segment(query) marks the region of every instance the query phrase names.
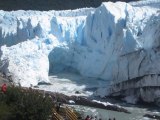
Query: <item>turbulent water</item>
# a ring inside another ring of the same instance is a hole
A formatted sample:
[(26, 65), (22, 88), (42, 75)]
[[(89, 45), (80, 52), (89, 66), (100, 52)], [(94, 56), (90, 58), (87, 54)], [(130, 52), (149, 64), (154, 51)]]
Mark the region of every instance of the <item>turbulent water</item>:
[[(101, 79), (98, 80), (94, 78), (90, 77), (84, 77), (79, 74), (70, 72), (65, 72), (61, 73), (58, 73), (50, 76), (49, 78), (51, 82), (51, 85), (39, 85), (39, 88), (45, 90), (50, 91), (63, 93), (67, 95), (78, 95), (74, 93), (76, 92), (74, 91), (78, 91), (80, 92), (79, 96), (90, 96), (95, 95), (93, 96), (100, 95), (100, 94), (99, 92), (97, 95), (97, 91), (98, 93), (100, 88), (102, 92), (106, 90), (106, 86), (110, 83)], [(101, 93), (102, 95), (104, 93)]]
[[(76, 92), (74, 91), (79, 91), (81, 96), (85, 96), (89, 97), (92, 96), (92, 99), (96, 94), (94, 93), (100, 88), (106, 87), (103, 85), (109, 84), (105, 81), (101, 80), (97, 80), (93, 78), (91, 78), (83, 77), (76, 73), (72, 73), (64, 72), (65, 73), (54, 74), (56, 75), (51, 75), (50, 78), (52, 85), (39, 85), (39, 89), (40, 89), (63, 93), (67, 95), (78, 95), (74, 93)], [(81, 113), (82, 116), (84, 117), (88, 115), (97, 116), (98, 118), (102, 118), (103, 120), (107, 120), (110, 118), (116, 118), (116, 120), (151, 120), (151, 119), (143, 117), (144, 114), (150, 113), (160, 115), (160, 108), (156, 107), (146, 106), (142, 106), (127, 104), (124, 102), (118, 100), (110, 99), (103, 99), (96, 97), (95, 98), (95, 99), (104, 102), (108, 102), (122, 106), (132, 113), (130, 114), (125, 113), (106, 110), (82, 106), (76, 105), (71, 105), (71, 107), (72, 107)], [(92, 81), (92, 82), (89, 81), (93, 80)]]
[(126, 107), (126, 110), (127, 108), (130, 112), (131, 110), (131, 114), (121, 113), (122, 112), (117, 112), (106, 110), (94, 108), (92, 108), (81, 106), (71, 106), (75, 108), (76, 108), (77, 111), (81, 112), (84, 117), (88, 115), (97, 116), (98, 118), (102, 118), (102, 120), (108, 120), (110, 118), (116, 118), (116, 120), (152, 120), (152, 119), (144, 117), (143, 116), (144, 114), (149, 113), (154, 113), (158, 115), (160, 115), (160, 109), (156, 108), (145, 108), (145, 106), (141, 106), (141, 107), (134, 106)]

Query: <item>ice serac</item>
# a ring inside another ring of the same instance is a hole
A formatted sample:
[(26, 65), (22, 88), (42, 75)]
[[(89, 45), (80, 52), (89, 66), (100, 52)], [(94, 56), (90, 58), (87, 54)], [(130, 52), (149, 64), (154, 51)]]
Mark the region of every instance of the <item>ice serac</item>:
[[(86, 44), (91, 50), (95, 57), (91, 57), (88, 61), (89, 61), (85, 67), (79, 66), (83, 69), (85, 75), (90, 76), (90, 75), (102, 78), (102, 79), (111, 80), (111, 87), (105, 92), (112, 96), (123, 96), (125, 100), (128, 100), (133, 103), (141, 99), (146, 102), (158, 102), (160, 94), (159, 93), (160, 82), (159, 75), (160, 68), (159, 67), (159, 55), (160, 27), (160, 12), (159, 14), (160, 3), (157, 1), (151, 2), (145, 4), (145, 2), (141, 3), (141, 2), (137, 3), (132, 6), (124, 3), (118, 2), (115, 4), (110, 2), (101, 4), (101, 7), (97, 8), (95, 12), (90, 14), (87, 18), (85, 28), (85, 36)], [(98, 55), (95, 54), (98, 53)]]
[(110, 81), (110, 87), (102, 94), (106, 95), (117, 96), (122, 96), (129, 102), (136, 102), (140, 99), (147, 102), (160, 102), (160, 65), (159, 67), (160, 59), (160, 2), (155, 0), (151, 1), (147, 2), (128, 3), (120, 2), (113, 3), (111, 2), (103, 3), (99, 8), (81, 9), (70, 11), (50, 11), (46, 12), (32, 11), (16, 11), (10, 12), (0, 11), (0, 42), (2, 54), (1, 60), (5, 60), (8, 59), (8, 70), (12, 75), (15, 83), (25, 86), (35, 85), (41, 82), (49, 82), (48, 77), (49, 72), (54, 73), (72, 69), (77, 71), (84, 76), (98, 78)]
[[(80, 43), (83, 32), (82, 32), (86, 17), (89, 12), (94, 10), (91, 8), (87, 9), (78, 10), (70, 11), (72, 10), (58, 12), (60, 11), (38, 12), (40, 11), (14, 11), (10, 12), (0, 11), (0, 42), (2, 55), (1, 58), (2, 61), (6, 61), (7, 65), (3, 65), (1, 70), (4, 74), (11, 76), (16, 84), (20, 84), (23, 86), (37, 85), (39, 83), (49, 83), (48, 77), (49, 71), (49, 64), (52, 72), (52, 66), (54, 61), (54, 70), (56, 71), (61, 70), (60, 65), (63, 68), (69, 64), (71, 60), (70, 56), (67, 56), (67, 54), (62, 54), (62, 52), (66, 53), (68, 50), (68, 45), (75, 42)], [(62, 57), (62, 58), (67, 57), (69, 63), (63, 59), (58, 60)], [(8, 66), (8, 70), (4, 69), (4, 66)], [(52, 60), (52, 56), (54, 57)]]

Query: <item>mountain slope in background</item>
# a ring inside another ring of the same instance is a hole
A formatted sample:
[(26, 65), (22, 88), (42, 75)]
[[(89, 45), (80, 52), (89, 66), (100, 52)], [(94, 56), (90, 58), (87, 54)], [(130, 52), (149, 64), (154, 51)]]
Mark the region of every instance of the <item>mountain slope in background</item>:
[[(43, 11), (52, 10), (61, 10), (74, 9), (88, 7), (96, 7), (100, 6), (102, 2), (106, 2), (110, 0), (1, 0), (0, 1), (0, 9), (3, 10), (9, 11), (14, 10), (39, 10)], [(119, 0), (122, 1), (128, 2), (132, 1), (136, 1), (134, 0)], [(111, 0), (113, 2), (119, 1), (117, 0)]]

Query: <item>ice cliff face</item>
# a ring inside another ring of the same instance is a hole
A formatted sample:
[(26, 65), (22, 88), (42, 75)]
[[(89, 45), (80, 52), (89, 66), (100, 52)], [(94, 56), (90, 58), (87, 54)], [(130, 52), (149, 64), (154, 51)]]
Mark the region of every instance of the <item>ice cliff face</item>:
[(6, 74), (10, 73), (13, 77), (15, 83), (19, 83), (23, 86), (30, 86), (30, 84), (36, 85), (41, 82), (49, 82), (48, 77), (48, 73), (54, 73), (69, 69), (74, 69), (84, 76), (99, 78), (110, 81), (111, 85), (106, 92), (106, 95), (118, 96), (121, 95), (127, 100), (134, 97), (135, 103), (139, 98), (148, 102), (158, 102), (160, 94), (160, 77), (159, 79), (160, 69), (159, 65), (160, 59), (160, 52), (159, 48), (160, 44), (160, 2), (156, 1), (150, 1), (145, 4), (145, 2), (133, 3), (129, 4), (121, 2), (113, 3), (110, 2), (104, 3), (99, 7), (95, 9), (82, 9), (71, 11), (50, 11), (46, 12), (32, 11), (14, 11), (10, 12), (0, 11), (0, 42), (2, 54), (1, 60), (8, 60), (8, 71), (0, 69)]

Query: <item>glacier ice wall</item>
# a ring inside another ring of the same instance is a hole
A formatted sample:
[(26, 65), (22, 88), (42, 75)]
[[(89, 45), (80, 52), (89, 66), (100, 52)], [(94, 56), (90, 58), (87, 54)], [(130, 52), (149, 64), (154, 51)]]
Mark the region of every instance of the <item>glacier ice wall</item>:
[[(84, 25), (86, 16), (91, 12), (95, 10), (91, 8), (90, 9), (86, 8), (86, 9), (78, 10), (70, 11), (72, 10), (58, 12), (60, 11), (38, 12), (40, 11), (18, 11), (8, 12), (0, 11), (0, 22), (1, 20), (0, 29), (0, 42), (2, 55), (1, 58), (2, 61), (7, 60), (9, 64), (7, 71), (3, 66), (1, 71), (5, 74), (10, 76), (11, 75), (15, 83), (24, 86), (36, 85), (41, 82), (49, 82), (48, 78), (49, 64), (52, 72), (52, 65), (54, 61), (54, 68), (56, 72), (59, 68), (59, 64), (65, 63), (62, 66), (67, 64), (64, 59), (59, 61), (60, 55), (64, 58), (65, 57), (71, 60), (67, 54), (62, 54), (63, 48), (65, 52), (68, 48), (68, 44), (72, 44), (74, 42), (80, 43), (82, 35), (83, 34), (82, 29)], [(56, 54), (53, 61), (51, 58)], [(56, 53), (57, 48), (59, 54)], [(9, 70), (9, 75), (8, 73)]]
[[(30, 84), (36, 85), (41, 82), (49, 82), (48, 77), (49, 71), (53, 73), (67, 69), (74, 69), (84, 76), (99, 78), (110, 81), (111, 85), (106, 94), (115, 96), (123, 94), (126, 99), (135, 97), (138, 98), (140, 97), (144, 100), (151, 102), (155, 101), (160, 96), (159, 91), (160, 82), (159, 78), (160, 70), (159, 64), (160, 60), (159, 48), (160, 44), (160, 2), (156, 1), (144, 2), (131, 3), (129, 4), (122, 2), (118, 2), (114, 3), (110, 2), (104, 3), (99, 7), (94, 9), (90, 8), (80, 9), (76, 10), (39, 12), (40, 11), (11, 11), (13, 12), (0, 11), (0, 42), (2, 55), (0, 60), (8, 60), (8, 70), (13, 77), (15, 83), (19, 83), (23, 86), (30, 86)], [(146, 99), (145, 95), (149, 95)], [(5, 74), (7, 74), (5, 69)], [(155, 97), (150, 97), (152, 95)]]

